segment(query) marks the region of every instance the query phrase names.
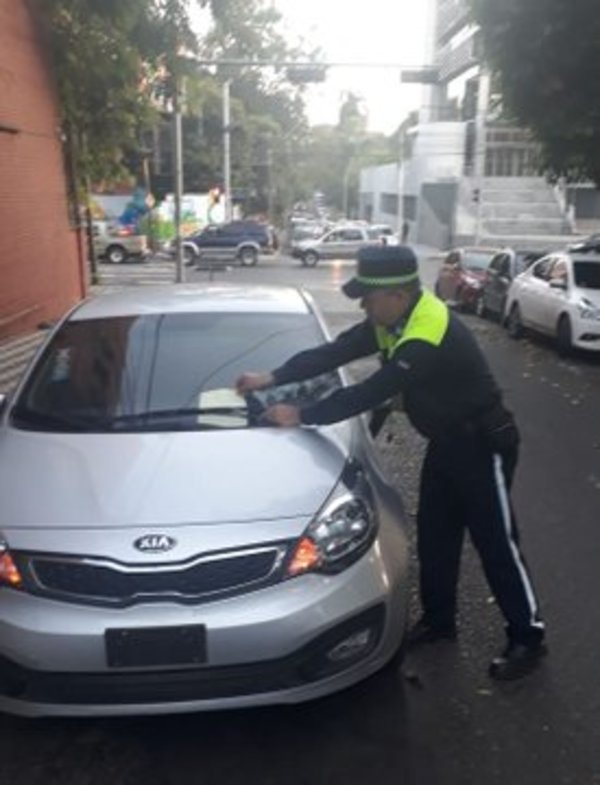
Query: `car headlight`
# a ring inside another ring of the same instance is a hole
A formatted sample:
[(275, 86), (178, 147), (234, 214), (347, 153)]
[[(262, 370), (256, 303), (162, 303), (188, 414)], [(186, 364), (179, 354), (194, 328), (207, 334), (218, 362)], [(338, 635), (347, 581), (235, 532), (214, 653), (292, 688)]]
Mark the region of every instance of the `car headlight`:
[(23, 583), (22, 577), (9, 551), (8, 544), (4, 541), (0, 539), (0, 587), (7, 586), (14, 588), (20, 588)]
[(581, 319), (600, 321), (600, 309), (593, 303), (587, 299), (583, 298), (577, 305), (579, 315)]
[(360, 558), (370, 546), (374, 539), (377, 531), (377, 521), (373, 506), (364, 487), (350, 491), (346, 488), (335, 492), (305, 531), (295, 547), (286, 568), (287, 577), (293, 577), (309, 572), (336, 573), (345, 569)]

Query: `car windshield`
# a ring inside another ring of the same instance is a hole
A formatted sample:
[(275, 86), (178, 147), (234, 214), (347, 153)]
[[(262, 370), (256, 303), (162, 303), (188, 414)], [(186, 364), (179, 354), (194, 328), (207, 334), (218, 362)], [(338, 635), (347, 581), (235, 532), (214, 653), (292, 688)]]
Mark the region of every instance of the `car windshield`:
[(577, 287), (589, 289), (600, 290), (600, 262), (580, 261), (574, 261), (574, 280)]
[(494, 253), (474, 252), (469, 251), (464, 253), (463, 261), (464, 267), (470, 270), (486, 270)]
[(323, 342), (323, 335), (316, 319), (311, 314), (238, 313), (168, 313), (70, 321), (62, 326), (43, 353), (12, 411), (12, 424), (23, 429), (70, 432), (189, 430), (245, 427), (260, 424), (264, 405), (279, 401), (310, 402), (328, 394), (341, 383), (336, 372), (301, 384), (291, 384), (240, 399), (232, 388), (238, 375), (247, 370), (268, 370), (280, 364), (296, 352)]

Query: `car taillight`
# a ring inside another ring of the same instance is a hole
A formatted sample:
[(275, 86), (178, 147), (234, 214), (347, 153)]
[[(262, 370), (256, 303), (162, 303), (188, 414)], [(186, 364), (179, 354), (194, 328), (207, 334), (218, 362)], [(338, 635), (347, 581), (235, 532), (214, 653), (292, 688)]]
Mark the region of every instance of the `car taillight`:
[(0, 586), (9, 586), (15, 588), (20, 588), (23, 583), (22, 577), (10, 553), (6, 544), (0, 544)]

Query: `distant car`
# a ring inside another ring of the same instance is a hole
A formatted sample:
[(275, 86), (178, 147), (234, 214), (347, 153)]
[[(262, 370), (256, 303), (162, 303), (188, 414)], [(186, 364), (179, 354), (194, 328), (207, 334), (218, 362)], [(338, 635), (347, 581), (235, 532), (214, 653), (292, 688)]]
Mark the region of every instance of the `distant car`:
[(435, 286), (435, 294), (450, 305), (472, 311), (476, 310), (477, 302), (480, 297), (487, 269), (492, 258), (498, 253), (499, 249), (483, 247), (466, 247), (453, 249), (447, 254), (439, 271)]
[(399, 240), (392, 227), (386, 224), (373, 224), (368, 227), (368, 231), (375, 239), (379, 239), (382, 244), (387, 245), (399, 245)]
[(522, 335), (524, 328), (529, 328), (555, 337), (560, 354), (567, 354), (574, 348), (600, 351), (600, 254), (573, 251), (551, 253), (536, 262), (523, 273), (515, 278), (509, 290), (504, 321), (511, 337), (517, 339)]
[(266, 224), (250, 220), (236, 220), (220, 225), (209, 225), (200, 232), (185, 238), (182, 243), (184, 262), (189, 265), (197, 264), (203, 261), (224, 262), (235, 262), (245, 266), (255, 266), (261, 254), (273, 254), (277, 247), (277, 238), (273, 229)]
[(120, 264), (133, 259), (144, 260), (149, 254), (148, 241), (145, 235), (136, 234), (130, 229), (121, 226), (115, 222), (98, 220), (93, 222), (92, 229), (94, 251), (98, 259), (103, 259), (114, 264)]
[(139, 287), (93, 298), (74, 309), (51, 334), (11, 399), (0, 398), (0, 711), (29, 716), (68, 715), (91, 716), (183, 712), (302, 702), (343, 689), (400, 660), (407, 616), (409, 555), (402, 500), (382, 472), (364, 415), (330, 426), (279, 429), (263, 423), (264, 406), (279, 402), (309, 403), (332, 393), (346, 382), (339, 372), (239, 397), (231, 385), (248, 368), (273, 368), (294, 353), (328, 340), (323, 320), (308, 294), (292, 287), (210, 286)]
[(523, 272), (538, 259), (545, 255), (545, 251), (520, 251), (509, 248), (505, 248), (492, 257), (484, 277), (480, 295), (476, 301), (476, 311), (481, 317), (492, 316), (500, 320), (505, 311), (508, 290), (515, 277)]
[(348, 224), (335, 227), (318, 238), (302, 240), (292, 244), (291, 252), (293, 257), (299, 258), (304, 266), (314, 267), (321, 259), (351, 259), (356, 258), (358, 252), (362, 247), (380, 243), (381, 233), (377, 230), (373, 231), (370, 226), (362, 224)]

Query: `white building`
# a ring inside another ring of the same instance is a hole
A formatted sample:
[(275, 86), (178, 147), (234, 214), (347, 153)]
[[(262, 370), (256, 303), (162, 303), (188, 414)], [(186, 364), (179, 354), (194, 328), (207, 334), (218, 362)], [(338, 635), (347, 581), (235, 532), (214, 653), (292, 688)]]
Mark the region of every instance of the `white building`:
[(432, 19), (430, 54), (438, 79), (425, 89), (424, 101), (415, 124), (405, 131), (401, 163), (365, 170), (361, 173), (360, 192), (361, 217), (393, 224), (400, 231), (404, 223), (410, 227), (409, 241), (445, 247), (455, 244), (478, 242), (496, 245), (510, 244), (525, 247), (545, 247), (562, 245), (575, 228), (573, 209), (568, 209), (566, 189), (550, 185), (538, 172), (538, 149), (525, 131), (502, 121), (500, 96), (490, 95), (490, 78), (480, 59), (481, 49), (479, 31), (471, 18), (468, 0), (432, 0), (435, 12)]

